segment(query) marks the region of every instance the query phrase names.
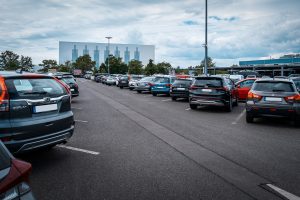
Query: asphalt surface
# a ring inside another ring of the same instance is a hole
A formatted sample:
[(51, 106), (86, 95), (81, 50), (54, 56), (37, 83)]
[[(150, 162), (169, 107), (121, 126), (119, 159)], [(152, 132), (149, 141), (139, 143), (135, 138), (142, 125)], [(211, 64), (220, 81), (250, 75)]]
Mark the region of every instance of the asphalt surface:
[(66, 145), (47, 150), (33, 152), (20, 157), (32, 164), (31, 186), (37, 199), (98, 199), (223, 199), (237, 200), (248, 199), (282, 199), (265, 185), (269, 183), (300, 197), (300, 129), (293, 127), (289, 121), (280, 119), (261, 119), (252, 124), (247, 124), (245, 120), (244, 104), (240, 103), (230, 114), (219, 108), (201, 108), (197, 110), (190, 110), (187, 102), (183, 100), (173, 101), (168, 97), (163, 96), (155, 97), (149, 94), (141, 94), (112, 86), (107, 86), (84, 79), (79, 79), (80, 96), (73, 100), (72, 106), (76, 121), (75, 134)]

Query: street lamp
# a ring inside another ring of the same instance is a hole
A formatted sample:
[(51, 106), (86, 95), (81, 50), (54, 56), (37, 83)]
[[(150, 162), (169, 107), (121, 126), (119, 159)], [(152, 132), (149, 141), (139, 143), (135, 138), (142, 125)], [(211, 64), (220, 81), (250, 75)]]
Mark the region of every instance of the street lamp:
[(109, 56), (110, 48), (109, 44), (110, 46), (110, 39), (111, 39), (113, 38), (109, 36), (104, 38), (108, 39), (108, 58), (107, 56), (108, 64), (108, 74), (110, 75), (109, 61)]
[(207, 75), (207, 60), (208, 54), (207, 39), (207, 0), (205, 0), (205, 44), (203, 45), (205, 49), (205, 61), (204, 74)]

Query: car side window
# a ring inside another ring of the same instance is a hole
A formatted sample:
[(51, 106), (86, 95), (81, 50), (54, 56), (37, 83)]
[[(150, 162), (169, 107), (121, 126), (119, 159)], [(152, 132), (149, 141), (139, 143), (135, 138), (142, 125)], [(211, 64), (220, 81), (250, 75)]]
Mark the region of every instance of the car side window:
[(240, 83), (240, 88), (251, 88), (254, 82), (254, 80), (247, 80), (245, 81)]

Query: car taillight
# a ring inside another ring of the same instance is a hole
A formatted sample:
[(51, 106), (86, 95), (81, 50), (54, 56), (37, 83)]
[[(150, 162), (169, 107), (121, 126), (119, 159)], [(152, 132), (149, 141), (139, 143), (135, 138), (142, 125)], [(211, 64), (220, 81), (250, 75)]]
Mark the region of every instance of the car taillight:
[(64, 87), (69, 95), (71, 95), (70, 86), (69, 86), (62, 81), (56, 78), (53, 78)]
[(294, 103), (295, 102), (300, 103), (300, 95), (299, 94), (297, 95), (286, 97), (284, 98), (286, 102), (290, 103)]
[(249, 91), (248, 94), (247, 99), (249, 100), (258, 101), (262, 99), (262, 96), (261, 96)]
[(0, 112), (5, 112), (9, 111), (9, 97), (8, 90), (7, 90), (5, 82), (3, 77), (0, 77)]
[(155, 85), (153, 83), (149, 83), (147, 84), (151, 87)]
[(169, 87), (173, 86), (171, 85), (173, 84), (167, 84), (164, 86)]
[(192, 86), (189, 87), (189, 90), (196, 90), (197, 88), (197, 87), (192, 85)]

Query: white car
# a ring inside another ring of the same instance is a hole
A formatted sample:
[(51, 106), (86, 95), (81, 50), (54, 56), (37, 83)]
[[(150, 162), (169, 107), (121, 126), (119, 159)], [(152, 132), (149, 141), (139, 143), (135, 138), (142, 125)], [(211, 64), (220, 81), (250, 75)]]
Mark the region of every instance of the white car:
[(235, 83), (244, 79), (244, 76), (242, 75), (230, 75), (229, 78), (233, 80)]

